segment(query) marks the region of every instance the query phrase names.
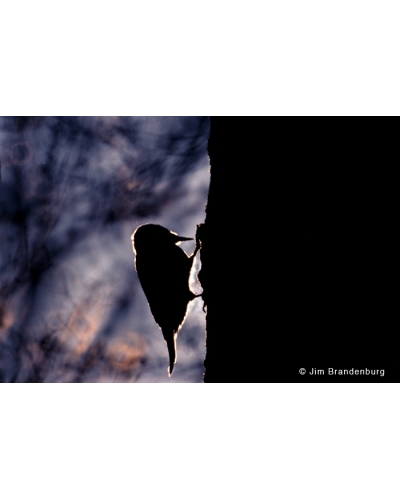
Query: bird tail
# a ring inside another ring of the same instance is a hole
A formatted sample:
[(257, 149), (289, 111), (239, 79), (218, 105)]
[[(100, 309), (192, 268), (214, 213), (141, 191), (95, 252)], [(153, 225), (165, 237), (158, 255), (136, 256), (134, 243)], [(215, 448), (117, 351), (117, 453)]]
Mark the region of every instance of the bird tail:
[(168, 339), (166, 339), (169, 355), (169, 368), (168, 373), (171, 377), (174, 366), (176, 359), (176, 334), (171, 334)]

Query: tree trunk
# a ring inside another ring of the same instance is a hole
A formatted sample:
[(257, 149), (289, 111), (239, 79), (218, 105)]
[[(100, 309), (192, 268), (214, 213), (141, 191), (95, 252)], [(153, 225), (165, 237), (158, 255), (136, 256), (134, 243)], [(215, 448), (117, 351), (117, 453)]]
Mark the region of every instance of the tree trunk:
[[(204, 382), (302, 382), (381, 381), (400, 380), (398, 362), (394, 353), (394, 343), (399, 331), (399, 243), (398, 194), (392, 189), (395, 179), (393, 166), (398, 165), (398, 123), (387, 119), (347, 120), (291, 118), (212, 118), (209, 145), (211, 180), (205, 223), (199, 227), (198, 235), (202, 243), (200, 281), (204, 290), (203, 296), (207, 310), (207, 350)], [(386, 369), (385, 377), (328, 376), (328, 369)], [(316, 377), (309, 375), (313, 368), (324, 370), (324, 376)], [(302, 367), (308, 371), (306, 375), (299, 374)]]

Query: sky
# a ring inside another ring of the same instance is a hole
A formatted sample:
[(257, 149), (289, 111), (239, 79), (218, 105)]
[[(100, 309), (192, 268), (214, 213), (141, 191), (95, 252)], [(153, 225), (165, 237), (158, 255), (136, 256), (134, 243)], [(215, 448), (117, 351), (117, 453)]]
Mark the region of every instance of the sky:
[[(172, 378), (167, 375), (168, 357), (166, 345), (149, 309), (134, 268), (134, 258), (130, 237), (138, 225), (145, 223), (156, 223), (187, 237), (194, 237), (197, 224), (204, 221), (210, 174), (207, 147), (210, 119), (202, 117), (4, 117), (0, 121), (0, 236), (3, 243), (0, 249), (0, 380), (6, 382), (202, 382), (205, 351), (205, 320), (200, 297), (190, 304), (187, 318), (178, 338), (178, 357)], [(202, 292), (193, 270), (191, 278), (192, 288), (196, 293)], [(188, 253), (193, 252), (194, 242), (185, 242), (181, 247)]]

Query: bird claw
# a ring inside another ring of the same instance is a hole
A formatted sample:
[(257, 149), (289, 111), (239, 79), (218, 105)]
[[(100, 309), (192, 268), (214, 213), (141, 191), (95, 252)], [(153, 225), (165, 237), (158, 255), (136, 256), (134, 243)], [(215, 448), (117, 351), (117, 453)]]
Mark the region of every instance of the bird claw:
[(203, 230), (204, 223), (200, 223), (202, 224), (197, 224), (196, 229), (195, 242), (196, 240), (196, 249), (200, 249), (201, 247), (201, 234), (204, 229)]

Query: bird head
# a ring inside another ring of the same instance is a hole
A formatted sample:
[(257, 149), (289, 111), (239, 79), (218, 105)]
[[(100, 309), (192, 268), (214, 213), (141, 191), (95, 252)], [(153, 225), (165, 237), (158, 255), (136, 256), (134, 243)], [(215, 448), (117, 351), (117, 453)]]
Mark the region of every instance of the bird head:
[(180, 236), (176, 233), (171, 231), (160, 225), (152, 224), (145, 224), (138, 227), (134, 232), (131, 239), (132, 239), (133, 247), (136, 254), (141, 249), (147, 249), (155, 246), (177, 244), (183, 241), (194, 240), (191, 238)]

